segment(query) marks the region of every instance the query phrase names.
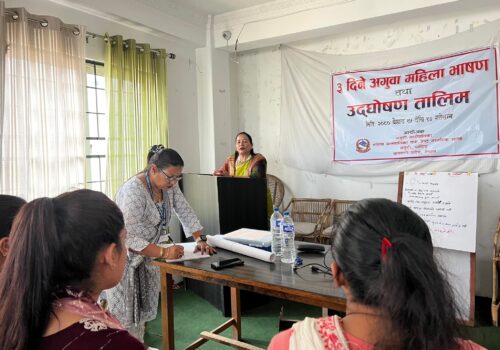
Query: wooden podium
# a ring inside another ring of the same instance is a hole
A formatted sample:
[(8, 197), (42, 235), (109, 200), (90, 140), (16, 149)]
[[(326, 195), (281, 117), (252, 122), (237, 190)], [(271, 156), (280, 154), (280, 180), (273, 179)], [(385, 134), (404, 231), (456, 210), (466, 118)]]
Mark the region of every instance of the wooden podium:
[[(229, 177), (215, 177), (211, 175), (195, 174), (183, 174), (181, 188), (187, 200), (194, 210), (204, 228), (204, 234), (210, 235), (223, 234), (242, 228), (269, 230), (269, 225), (267, 209), (267, 179), (260, 179)], [(221, 310), (224, 316), (228, 317), (231, 313), (230, 296), (229, 288), (198, 281), (187, 279), (186, 286)], [(242, 291), (242, 309), (244, 310), (255, 305), (260, 305), (266, 297), (258, 294)], [(251, 298), (244, 294), (252, 294)]]

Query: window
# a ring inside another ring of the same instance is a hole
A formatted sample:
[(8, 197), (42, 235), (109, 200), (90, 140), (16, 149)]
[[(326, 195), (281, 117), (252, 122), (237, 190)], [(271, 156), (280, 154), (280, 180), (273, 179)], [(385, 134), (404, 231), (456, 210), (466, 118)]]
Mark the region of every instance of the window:
[(87, 98), (86, 125), (87, 125), (86, 150), (86, 188), (98, 191), (104, 192), (105, 188), (106, 167), (107, 145), (107, 139), (109, 123), (107, 113), (106, 97), (105, 92), (104, 65), (98, 62), (87, 60), (86, 65), (87, 88), (86, 86)]

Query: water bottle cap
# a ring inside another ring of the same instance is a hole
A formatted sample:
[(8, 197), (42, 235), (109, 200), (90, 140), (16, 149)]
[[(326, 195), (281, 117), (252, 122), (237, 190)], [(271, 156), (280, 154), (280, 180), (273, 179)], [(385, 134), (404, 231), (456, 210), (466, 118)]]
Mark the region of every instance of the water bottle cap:
[(289, 212), (288, 211), (284, 211), (283, 215), (289, 215)]
[(274, 208), (273, 211), (275, 212), (279, 212), (279, 208)]

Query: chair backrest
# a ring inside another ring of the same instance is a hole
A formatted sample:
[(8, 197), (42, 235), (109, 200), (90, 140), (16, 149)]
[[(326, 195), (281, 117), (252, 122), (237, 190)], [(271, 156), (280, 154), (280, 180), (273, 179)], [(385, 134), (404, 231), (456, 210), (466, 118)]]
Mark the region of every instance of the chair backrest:
[(283, 182), (277, 177), (273, 175), (269, 174), (266, 175), (267, 181), (267, 185), (272, 197), (273, 207), (274, 208), (278, 208), (281, 206), (284, 196), (284, 191), (285, 193)]
[(319, 223), (322, 218), (329, 209), (332, 200), (328, 199), (298, 198), (292, 198), (286, 209), (289, 209), (292, 219), (297, 222), (302, 222)]
[(324, 229), (333, 225), (339, 218), (348, 208), (351, 205), (357, 201), (353, 200), (344, 200), (332, 199), (331, 202), (331, 209), (324, 223), (323, 224), (323, 229)]
[(333, 209), (333, 213), (337, 219), (339, 217), (349, 208), (349, 206), (356, 202), (355, 200), (340, 200), (334, 199), (332, 202)]

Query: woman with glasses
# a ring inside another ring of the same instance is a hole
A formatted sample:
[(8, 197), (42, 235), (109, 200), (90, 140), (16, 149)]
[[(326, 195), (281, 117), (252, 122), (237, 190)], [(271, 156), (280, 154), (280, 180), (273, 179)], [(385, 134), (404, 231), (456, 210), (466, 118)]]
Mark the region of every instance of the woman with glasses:
[(176, 214), (180, 221), (187, 237), (192, 236), (196, 242), (196, 250), (208, 254), (212, 254), (216, 251), (207, 244), (205, 237), (202, 233), (202, 227), (196, 215), (179, 188), (178, 182), (182, 177), (184, 163), (180, 155), (173, 149), (165, 148), (161, 145), (154, 145), (148, 155), (148, 165), (145, 170), (129, 179), (117, 192), (116, 201), (123, 213), (125, 221), (125, 227), (128, 233), (126, 244), (129, 254), (124, 275), (119, 284), (106, 292), (108, 303), (110, 310), (130, 332), (141, 341), (143, 340), (145, 322), (156, 319), (158, 299), (160, 287), (159, 269), (151, 264), (151, 260), (155, 258), (177, 259), (183, 256), (183, 247), (175, 244), (167, 248), (159, 246), (159, 238), (167, 233), (167, 229), (172, 213)]

